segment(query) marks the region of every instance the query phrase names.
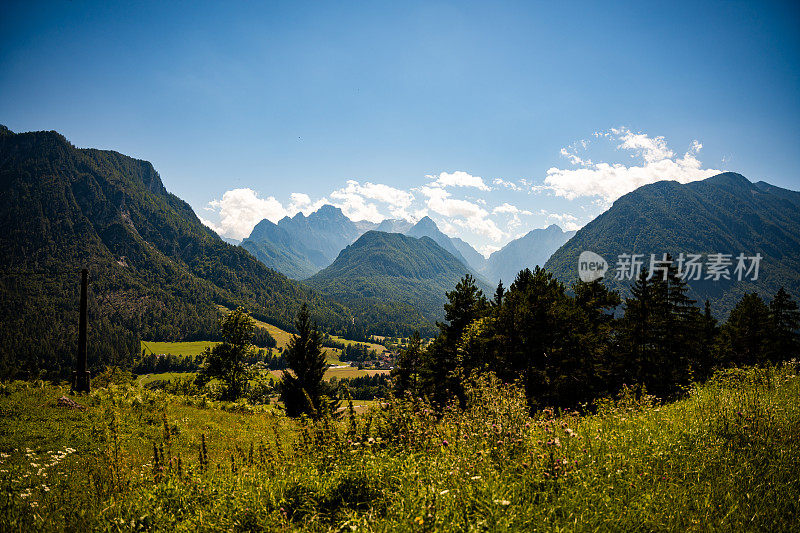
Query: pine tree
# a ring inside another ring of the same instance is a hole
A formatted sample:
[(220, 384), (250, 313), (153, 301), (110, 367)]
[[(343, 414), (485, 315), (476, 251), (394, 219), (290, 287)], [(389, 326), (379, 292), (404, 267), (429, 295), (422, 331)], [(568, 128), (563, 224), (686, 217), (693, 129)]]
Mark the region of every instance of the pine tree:
[(391, 372), (394, 393), (398, 398), (407, 392), (417, 393), (419, 384), (419, 374), (421, 363), (422, 348), (419, 332), (415, 332), (409, 340), (408, 347), (401, 351), (394, 367)]
[(502, 304), (502, 302), (505, 292), (501, 279), (499, 282), (495, 292), (492, 304), (495, 307), (500, 307)]
[(800, 336), (797, 331), (800, 327), (800, 314), (797, 303), (793, 301), (787, 291), (781, 287), (770, 303), (771, 332), (770, 347), (770, 358), (775, 361), (786, 360), (796, 356), (800, 353)]
[(709, 377), (715, 365), (715, 357), (718, 344), (718, 338), (720, 330), (716, 320), (712, 315), (710, 302), (706, 299), (703, 313), (699, 318), (699, 334), (698, 339), (699, 345), (693, 365), (696, 373), (696, 377), (703, 380)]
[(311, 323), (308, 307), (304, 304), (298, 313), (295, 325), (298, 333), (292, 337), (284, 353), (289, 371), (285, 371), (279, 385), (280, 391), (280, 398), (284, 405), (288, 416), (295, 417), (305, 414), (313, 418), (318, 418), (337, 409), (338, 403), (333, 388), (323, 380), (327, 364), (325, 354), (321, 348), (322, 337), (316, 326)]
[(731, 312), (728, 320), (723, 328), (724, 344), (730, 362), (737, 364), (755, 364), (763, 362), (768, 359), (771, 324), (769, 308), (757, 293), (747, 293), (737, 304)]
[(458, 398), (463, 403), (464, 398), (461, 380), (464, 374), (464, 369), (460, 367), (459, 361), (458, 346), (466, 329), (470, 323), (486, 314), (489, 307), (487, 300), (471, 275), (467, 274), (456, 286), (454, 290), (447, 293), (448, 300), (444, 305), (446, 323), (437, 323), (441, 333), (424, 352), (421, 376), (420, 374), (422, 390), (435, 402), (442, 405), (454, 398)]

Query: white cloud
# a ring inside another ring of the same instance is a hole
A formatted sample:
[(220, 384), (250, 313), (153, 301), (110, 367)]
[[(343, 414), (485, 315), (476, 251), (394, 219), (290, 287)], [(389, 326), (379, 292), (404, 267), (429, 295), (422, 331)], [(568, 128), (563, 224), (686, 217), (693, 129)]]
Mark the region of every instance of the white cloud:
[(486, 259), (494, 252), (500, 249), (502, 247), (490, 244), (485, 245), (481, 246), (477, 249)]
[(379, 210), (375, 203), (368, 202), (366, 198), (354, 192), (348, 192), (345, 188), (331, 193), (330, 196), (333, 199), (332, 204), (341, 208), (344, 214), (352, 220), (357, 221), (365, 220), (376, 223), (380, 222), (386, 218)]
[(502, 214), (525, 215), (532, 215), (533, 213), (528, 210), (522, 210), (515, 206), (508, 203), (504, 203), (499, 206), (494, 208), (492, 212), (494, 214)]
[(222, 199), (209, 202), (208, 209), (217, 212), (221, 220), (217, 225), (202, 219), (203, 223), (215, 230), (221, 236), (243, 239), (249, 235), (255, 225), (265, 218), (275, 223), (285, 216), (292, 214), (274, 197), (260, 198), (257, 192), (247, 188), (228, 190), (223, 194)]
[[(641, 159), (641, 164), (628, 166), (618, 163), (609, 164), (605, 162), (595, 163), (576, 154), (577, 145), (573, 145), (568, 149), (562, 149), (562, 153), (571, 163), (582, 166), (576, 169), (561, 169), (554, 167), (546, 171), (545, 187), (557, 195), (571, 200), (576, 198), (598, 196), (607, 202), (611, 202), (641, 186), (663, 180), (674, 180), (683, 183), (704, 179), (720, 172), (716, 169), (703, 169), (697, 155), (703, 144), (695, 140), (691, 147), (682, 157), (678, 157), (668, 146), (664, 137), (651, 137), (643, 133), (634, 133), (625, 127), (604, 132), (595, 132), (595, 137), (618, 141), (617, 150), (629, 151), (632, 157)], [(581, 141), (583, 149), (589, 145)]]
[(431, 185), (439, 187), (474, 187), (484, 191), (488, 191), (492, 189), (486, 185), (481, 177), (473, 176), (466, 172), (462, 171), (456, 171), (452, 173), (444, 172), (437, 175), (426, 175), (427, 178), (432, 180)]
[(489, 238), (494, 241), (500, 241), (505, 234), (497, 226), (494, 221), (488, 218), (489, 213), (477, 204), (466, 200), (451, 198), (451, 194), (446, 190), (435, 187), (423, 186), (418, 190), (427, 198), (426, 205), (429, 210), (443, 216), (450, 217), (450, 222), (455, 225), (469, 230)]
[(392, 217), (413, 221), (415, 216), (407, 211), (415, 199), (412, 193), (383, 184), (377, 184), (369, 182), (362, 184), (354, 180), (348, 180), (346, 187), (331, 193), (331, 197), (346, 200), (342, 207), (343, 211), (350, 216), (347, 210), (362, 218), (354, 218), (354, 220), (369, 220), (373, 222), (379, 222), (385, 218), (376, 205), (367, 202), (366, 198), (385, 204)]
[[(513, 182), (504, 180), (501, 178), (495, 178), (492, 183), (497, 186), (505, 187), (514, 191), (522, 190), (520, 186)], [(523, 182), (526, 180), (522, 180)]]

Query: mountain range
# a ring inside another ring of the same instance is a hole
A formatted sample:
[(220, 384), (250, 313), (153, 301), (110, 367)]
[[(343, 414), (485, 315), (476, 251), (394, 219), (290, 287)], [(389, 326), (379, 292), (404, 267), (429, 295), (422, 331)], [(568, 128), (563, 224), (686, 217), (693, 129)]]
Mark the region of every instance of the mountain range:
[(414, 224), (403, 220), (387, 219), (379, 223), (364, 221), (354, 222), (347, 218), (338, 207), (325, 205), (307, 216), (300, 212), (291, 218), (285, 217), (276, 224), (266, 219), (256, 225), (248, 237), (240, 245), (267, 266), (285, 274), (292, 279), (305, 280), (334, 262), (339, 252), (367, 231), (398, 233), (417, 238), (427, 237), (453, 256), (482, 280), (493, 285), (502, 279), (509, 285), (521, 269), (544, 265), (549, 256), (572, 236), (575, 232), (564, 232), (557, 226), (532, 231), (495, 252), (487, 259), (461, 238), (450, 237), (442, 232), (431, 218), (426, 216)]
[[(569, 284), (578, 277), (578, 258), (582, 251), (594, 251), (610, 264), (604, 279), (605, 284), (628, 295), (630, 280), (617, 280), (615, 269), (620, 254), (642, 254), (644, 265), (648, 267), (652, 253), (661, 258), (666, 252), (676, 259), (682, 254), (702, 254), (702, 264), (707, 265), (709, 254), (730, 254), (728, 276), (732, 279), (706, 280), (708, 271), (704, 270), (699, 281), (689, 280), (689, 296), (701, 303), (708, 299), (716, 315), (724, 318), (744, 293), (757, 292), (769, 300), (782, 285), (796, 298), (800, 295), (800, 192), (783, 189), (764, 182), (753, 183), (740, 174), (728, 172), (684, 185), (674, 181), (663, 181), (644, 186), (620, 198), (606, 211), (580, 230), (550, 257), (544, 267)], [(747, 257), (762, 256), (757, 280), (752, 280), (752, 273), (740, 282), (734, 273), (736, 258), (741, 252)]]

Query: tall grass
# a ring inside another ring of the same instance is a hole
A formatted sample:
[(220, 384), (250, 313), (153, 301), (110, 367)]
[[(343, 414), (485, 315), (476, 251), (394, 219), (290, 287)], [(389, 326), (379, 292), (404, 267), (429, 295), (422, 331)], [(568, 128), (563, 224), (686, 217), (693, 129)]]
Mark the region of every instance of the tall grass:
[(338, 419), (289, 421), (275, 412), (171, 396), (130, 387), (102, 390), (77, 400), (87, 404), (87, 411), (68, 411), (51, 406), (62, 390), (41, 384), (11, 384), (0, 389), (0, 487), (0, 529), (7, 531), (54, 530), (320, 530), (412, 531), (651, 530), (793, 530), (800, 508), (800, 380), (795, 363), (778, 367), (730, 370), (687, 392), (686, 399), (664, 406), (645, 394), (627, 388), (616, 398), (599, 402), (591, 414), (545, 410), (530, 417), (520, 389), (483, 376), (470, 387), (467, 410), (450, 408), (438, 414), (422, 399), (391, 400), (361, 416), (349, 409)]

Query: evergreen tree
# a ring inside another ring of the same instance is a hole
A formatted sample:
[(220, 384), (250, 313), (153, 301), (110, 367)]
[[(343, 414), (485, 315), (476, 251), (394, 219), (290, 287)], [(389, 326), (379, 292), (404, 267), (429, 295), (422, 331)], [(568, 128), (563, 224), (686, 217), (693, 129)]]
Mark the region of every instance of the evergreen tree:
[(506, 294), (495, 324), (496, 337), (500, 343), (493, 364), (500, 378), (509, 382), (521, 379), (524, 383), (526, 394), (532, 406), (547, 397), (549, 384), (548, 377), (548, 368), (557, 364), (559, 343), (564, 339), (565, 330), (570, 327), (569, 320), (564, 315), (567, 310), (565, 287), (549, 273), (537, 266), (533, 271), (527, 269), (521, 270)]
[(771, 332), (770, 349), (770, 355), (773, 360), (777, 361), (789, 359), (796, 356), (800, 353), (800, 337), (797, 332), (800, 327), (800, 314), (797, 303), (791, 299), (790, 295), (781, 287), (770, 303)]
[(698, 350), (693, 363), (697, 378), (701, 380), (708, 378), (711, 374), (715, 365), (716, 354), (720, 329), (715, 318), (713, 317), (709, 300), (705, 300), (704, 313), (699, 318), (699, 327)]
[[(220, 326), (223, 342), (204, 352), (204, 363), (196, 379), (198, 386), (202, 386), (215, 377), (224, 383), (224, 395), (226, 399), (235, 400), (241, 397), (246, 391), (249, 380), (252, 374), (247, 361), (252, 355), (253, 348), (250, 343), (256, 324), (244, 308), (240, 307), (221, 319)], [(170, 362), (166, 357), (158, 361), (164, 364), (165, 368), (169, 366)]]
[(731, 312), (728, 320), (723, 329), (723, 343), (729, 362), (739, 365), (755, 364), (764, 362), (768, 356), (771, 327), (770, 312), (769, 308), (757, 293), (747, 293), (737, 304)]
[(625, 300), (625, 312), (620, 324), (621, 334), (622, 364), (622, 372), (620, 377), (628, 384), (643, 383), (650, 381), (650, 376), (653, 366), (652, 359), (660, 341), (658, 318), (659, 314), (656, 308), (657, 292), (645, 269), (642, 269), (637, 279), (631, 287), (631, 296)]
[(322, 350), (322, 337), (316, 325), (312, 325), (307, 306), (303, 305), (298, 313), (295, 325), (298, 333), (292, 337), (284, 354), (288, 366), (291, 372), (285, 371), (279, 385), (280, 391), (280, 399), (284, 404), (287, 416), (296, 417), (306, 414), (313, 418), (318, 418), (327, 413), (334, 412), (338, 407), (338, 401), (335, 397), (335, 392), (331, 386), (323, 380), (327, 366), (325, 354)]
[(496, 289), (492, 303), (496, 307), (500, 307), (502, 304), (502, 302), (505, 292), (502, 282), (502, 280), (500, 280)]
[(398, 398), (407, 392), (416, 393), (418, 390), (422, 350), (419, 332), (415, 332), (410, 339), (406, 349), (401, 350), (391, 374), (393, 385), (393, 392)]
[(447, 301), (444, 305), (446, 323), (436, 323), (441, 332), (424, 353), (421, 377), (422, 390), (435, 402), (442, 405), (451, 399), (456, 398), (463, 402), (462, 378), (470, 371), (460, 364), (458, 346), (467, 327), (473, 321), (485, 315), (489, 306), (487, 300), (471, 275), (467, 274), (456, 286), (454, 290), (447, 293)]

